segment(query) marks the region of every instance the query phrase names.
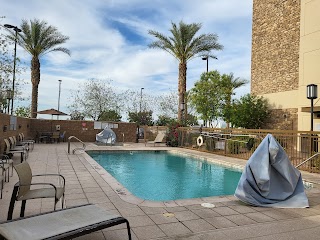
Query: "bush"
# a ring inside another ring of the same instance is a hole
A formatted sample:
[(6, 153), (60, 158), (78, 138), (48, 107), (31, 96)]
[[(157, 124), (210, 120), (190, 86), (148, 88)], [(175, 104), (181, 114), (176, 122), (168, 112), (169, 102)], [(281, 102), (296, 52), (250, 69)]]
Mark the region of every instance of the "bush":
[(166, 144), (167, 146), (176, 147), (178, 146), (178, 139), (179, 135), (178, 131), (178, 127), (180, 127), (179, 123), (175, 122), (173, 122), (168, 125), (168, 130), (169, 128), (166, 138)]

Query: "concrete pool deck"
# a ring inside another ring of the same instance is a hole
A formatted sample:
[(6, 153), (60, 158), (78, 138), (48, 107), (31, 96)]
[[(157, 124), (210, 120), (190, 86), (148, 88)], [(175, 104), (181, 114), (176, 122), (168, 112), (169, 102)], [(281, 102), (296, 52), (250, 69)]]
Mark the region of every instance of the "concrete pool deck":
[[(192, 240), (219, 239), (319, 239), (320, 231), (320, 188), (316, 187), (307, 191), (310, 205), (309, 209), (279, 209), (252, 207), (243, 204), (232, 196), (214, 197), (163, 202), (144, 201), (133, 196), (121, 186), (84, 153), (67, 154), (67, 142), (57, 144), (36, 144), (34, 150), (30, 152), (28, 159), (34, 174), (47, 173), (62, 173), (66, 178), (66, 207), (90, 203), (96, 204), (109, 211), (123, 216), (129, 220), (132, 230), (133, 239), (187, 239)], [(210, 158), (238, 167), (244, 166), (246, 161), (186, 149), (146, 146), (142, 144), (125, 144), (125, 146), (97, 146), (88, 142), (86, 150), (173, 150), (206, 158)], [(127, 239), (125, 225), (119, 225), (78, 238), (80, 239)], [(53, 210), (53, 199), (37, 199), (27, 201), (26, 210), (26, 216)], [(18, 180), (16, 172), (10, 179), (10, 183), (5, 183), (3, 197), (0, 201), (0, 220), (5, 222), (13, 186)], [(311, 182), (320, 184), (320, 175), (303, 172), (303, 178)], [(200, 204), (205, 202), (213, 203), (216, 208), (204, 208)], [(14, 213), (14, 218), (18, 217), (21, 203), (17, 202)], [(13, 157), (16, 165), (21, 161), (18, 155)], [(80, 144), (72, 143), (72, 149)], [(58, 203), (58, 208), (62, 205)]]

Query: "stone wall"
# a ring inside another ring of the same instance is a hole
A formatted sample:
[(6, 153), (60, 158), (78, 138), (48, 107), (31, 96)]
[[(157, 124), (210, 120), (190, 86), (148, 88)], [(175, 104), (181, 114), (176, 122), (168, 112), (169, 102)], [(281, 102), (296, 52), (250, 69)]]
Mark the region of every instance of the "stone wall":
[(251, 93), (258, 95), (299, 89), (298, 88), (299, 82), (299, 50), (300, 28), (300, 0), (254, 0), (253, 5), (252, 47), (251, 78)]
[(298, 129), (298, 110), (297, 108), (293, 108), (291, 109), (273, 109), (271, 112), (270, 121), (266, 124), (265, 129), (292, 130), (297, 131)]
[[(46, 132), (51, 132), (55, 131), (56, 125), (60, 125), (60, 132), (66, 131), (65, 135), (66, 139), (70, 136), (75, 136), (81, 140), (85, 142), (95, 142), (95, 138), (96, 134), (103, 130), (99, 129), (94, 129), (94, 122), (92, 121), (61, 120), (55, 120), (33, 119), (17, 117), (17, 126), (16, 130), (10, 130), (10, 115), (0, 113), (0, 153), (3, 153), (4, 149), (4, 140), (2, 139), (12, 136), (18, 136), (19, 133), (23, 132), (26, 137), (34, 139), (36, 138), (37, 133)], [(117, 122), (114, 124), (118, 124), (118, 128), (112, 129), (115, 133), (117, 137), (117, 142), (136, 142), (136, 134), (137, 124), (135, 123)]]

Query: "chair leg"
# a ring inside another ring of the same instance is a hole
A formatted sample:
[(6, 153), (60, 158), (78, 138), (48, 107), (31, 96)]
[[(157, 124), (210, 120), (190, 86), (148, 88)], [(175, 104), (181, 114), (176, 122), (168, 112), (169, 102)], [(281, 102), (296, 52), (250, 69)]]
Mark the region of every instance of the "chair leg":
[(63, 192), (62, 199), (62, 210), (64, 207), (64, 194)]
[(7, 220), (12, 220), (12, 217), (15, 203), (17, 195), (18, 189), (19, 187), (18, 186), (14, 186), (14, 187), (11, 198), (9, 207), (8, 212)]
[(131, 237), (131, 232), (130, 228), (129, 221), (126, 220), (127, 229), (128, 233), (128, 236), (129, 240), (133, 239)]
[(2, 199), (3, 190), (4, 184), (4, 180), (2, 178), (1, 184), (2, 182), (1, 187), (1, 194), (0, 199)]
[(20, 217), (24, 217), (26, 202), (26, 200), (22, 200), (21, 209), (20, 213)]

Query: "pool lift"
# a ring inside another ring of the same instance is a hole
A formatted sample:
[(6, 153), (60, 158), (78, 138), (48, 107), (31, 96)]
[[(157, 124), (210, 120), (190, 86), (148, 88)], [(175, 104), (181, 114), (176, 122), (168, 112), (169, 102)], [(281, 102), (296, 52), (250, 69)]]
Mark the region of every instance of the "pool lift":
[(108, 144), (113, 145), (115, 144), (116, 140), (116, 135), (113, 130), (108, 127), (105, 127), (104, 130), (97, 134), (96, 135), (96, 142), (102, 143), (106, 145)]

